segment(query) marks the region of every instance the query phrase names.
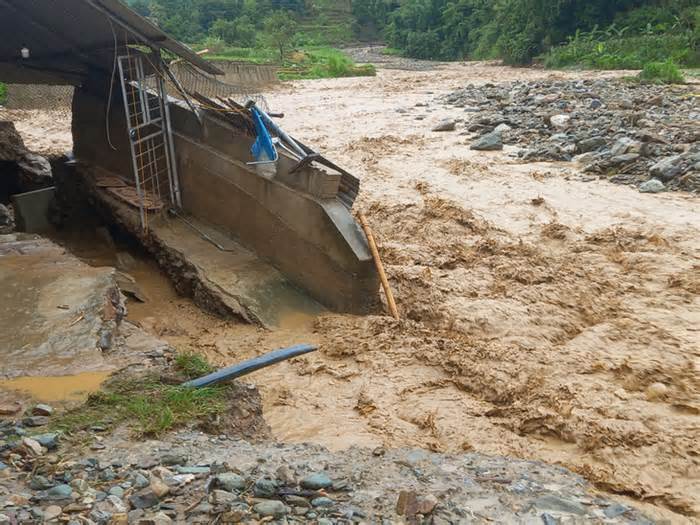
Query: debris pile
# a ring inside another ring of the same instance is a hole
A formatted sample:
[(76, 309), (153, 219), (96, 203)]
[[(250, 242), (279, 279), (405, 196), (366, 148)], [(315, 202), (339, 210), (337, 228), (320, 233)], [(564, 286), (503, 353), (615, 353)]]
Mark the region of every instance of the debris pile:
[(658, 181), (645, 187), (647, 191), (667, 189), (700, 192), (700, 105), (697, 98), (687, 88), (640, 84), (622, 80), (578, 80), (574, 81), (519, 81), (500, 84), (469, 85), (446, 96), (441, 100), (446, 104), (463, 110), (466, 114), (466, 131), (480, 135), (472, 145), (472, 149), (483, 150), (502, 149), (502, 143), (519, 146), (518, 156), (526, 161), (577, 161), (588, 172), (621, 184), (639, 185), (654, 179)]

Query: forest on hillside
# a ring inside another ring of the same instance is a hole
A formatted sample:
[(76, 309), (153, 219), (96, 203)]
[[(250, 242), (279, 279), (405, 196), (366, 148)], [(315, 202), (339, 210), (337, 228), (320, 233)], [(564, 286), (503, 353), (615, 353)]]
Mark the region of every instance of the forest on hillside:
[(648, 61), (667, 60), (686, 66), (697, 66), (700, 62), (700, 7), (697, 0), (345, 0), (336, 2), (320, 0), (130, 0), (131, 6), (181, 40), (191, 43), (214, 39), (232, 45), (244, 47), (269, 46), (283, 38), (288, 45), (304, 44), (338, 45), (361, 39), (382, 40), (397, 52), (411, 57), (444, 60), (501, 58), (509, 64), (526, 64), (541, 56), (553, 67), (577, 64), (605, 68), (641, 67)]

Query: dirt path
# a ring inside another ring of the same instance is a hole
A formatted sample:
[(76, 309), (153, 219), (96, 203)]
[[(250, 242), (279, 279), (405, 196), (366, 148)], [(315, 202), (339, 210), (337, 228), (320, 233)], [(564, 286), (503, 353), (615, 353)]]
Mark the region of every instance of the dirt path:
[(162, 292), (162, 282), (136, 276), (148, 295), (151, 283), (159, 288), (150, 306), (132, 308), (131, 317), (179, 349), (201, 351), (221, 365), (283, 346), (304, 342), (321, 342), (321, 352), (252, 376), (264, 394), (265, 416), (278, 440), (289, 442), (316, 442), (338, 451), (352, 445), (393, 447), (414, 446), (449, 452), (467, 450), (558, 463), (578, 472), (604, 490), (636, 499), (650, 515), (681, 523), (700, 519), (699, 493), (700, 421), (700, 200), (683, 193), (644, 195), (629, 187), (579, 179), (572, 164), (519, 164), (509, 152), (479, 153), (470, 151), (465, 138), (455, 133), (432, 133), (432, 125), (455, 112), (435, 103), (437, 97), (465, 85), (518, 79), (608, 77), (599, 73), (565, 73), (477, 64), (453, 64), (423, 71), (380, 70), (378, 77), (288, 83), (267, 98), (273, 110), (287, 113), (283, 126), (361, 177), (362, 191), (358, 207), (366, 212), (376, 232), (404, 321), (397, 323), (385, 317), (328, 316), (315, 321), (303, 317), (272, 333), (207, 317), (186, 301)]

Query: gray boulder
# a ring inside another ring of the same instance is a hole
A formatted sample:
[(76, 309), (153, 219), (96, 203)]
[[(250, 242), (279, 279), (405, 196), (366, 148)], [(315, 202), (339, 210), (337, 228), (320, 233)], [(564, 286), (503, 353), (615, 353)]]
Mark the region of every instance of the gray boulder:
[(13, 122), (7, 121), (0, 121), (0, 161), (16, 162), (23, 158), (26, 154), (27, 150), (20, 135), (17, 131)]
[(442, 121), (432, 128), (432, 131), (437, 132), (443, 132), (454, 131), (456, 128), (456, 121), (451, 119), (447, 119)]
[(643, 183), (639, 187), (639, 191), (643, 193), (658, 193), (664, 191), (665, 187), (663, 183), (657, 179), (651, 179)]
[(23, 186), (28, 190), (39, 189), (53, 185), (52, 169), (48, 160), (43, 156), (33, 153), (26, 153), (23, 158), (18, 161), (18, 165)]
[(650, 172), (651, 176), (665, 182), (670, 180), (679, 175), (682, 174), (682, 155), (675, 155), (677, 156), (668, 157), (661, 160), (655, 164), (650, 168)]
[(480, 137), (471, 144), (470, 149), (478, 151), (494, 151), (503, 149), (503, 144), (501, 132), (493, 131), (495, 132), (488, 133)]

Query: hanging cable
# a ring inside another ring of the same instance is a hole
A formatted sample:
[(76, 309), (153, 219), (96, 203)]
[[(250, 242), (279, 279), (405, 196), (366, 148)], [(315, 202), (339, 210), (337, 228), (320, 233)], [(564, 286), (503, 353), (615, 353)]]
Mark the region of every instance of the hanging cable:
[(114, 54), (112, 74), (111, 73), (109, 92), (107, 103), (105, 119), (105, 129), (107, 141), (112, 150), (117, 151), (117, 149), (112, 142), (110, 130), (110, 119), (111, 105), (113, 93), (113, 89), (117, 66), (118, 44), (118, 40), (111, 18), (107, 17), (113, 37), (114, 43)]

